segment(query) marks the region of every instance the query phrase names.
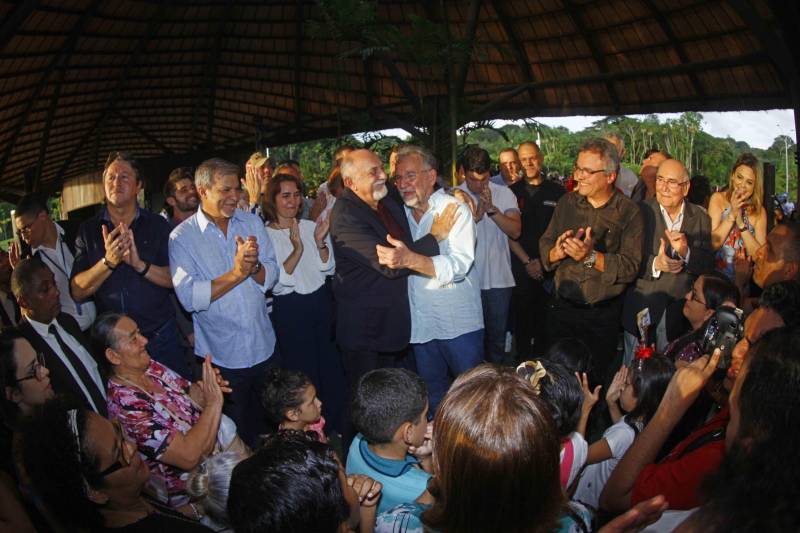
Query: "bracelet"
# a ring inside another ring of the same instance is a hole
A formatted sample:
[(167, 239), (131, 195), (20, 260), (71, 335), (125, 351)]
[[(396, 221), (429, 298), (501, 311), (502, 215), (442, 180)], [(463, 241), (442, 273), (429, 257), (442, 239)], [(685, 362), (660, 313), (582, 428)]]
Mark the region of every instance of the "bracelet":
[(262, 266), (261, 262), (258, 262), (256, 266), (254, 271), (250, 274), (253, 275), (257, 275), (260, 271), (262, 267)]
[(109, 261), (108, 261), (106, 257), (103, 257), (101, 261), (110, 271), (115, 271), (118, 265), (114, 265)]
[(142, 271), (139, 271), (136, 273), (142, 277), (145, 277), (149, 270), (151, 266), (150, 262), (145, 261), (145, 266)]

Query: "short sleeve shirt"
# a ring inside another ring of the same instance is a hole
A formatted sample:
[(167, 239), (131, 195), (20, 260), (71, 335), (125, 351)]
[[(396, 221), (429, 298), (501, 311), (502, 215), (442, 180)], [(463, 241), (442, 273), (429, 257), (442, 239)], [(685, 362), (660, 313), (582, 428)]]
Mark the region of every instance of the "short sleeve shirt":
[[(564, 188), (549, 180), (544, 180), (540, 185), (532, 185), (523, 179), (511, 185), (510, 189), (516, 197), (521, 215), (521, 233), (518, 241), (530, 258), (535, 259), (539, 258), (539, 240), (549, 224), (558, 201), (565, 193)], [(516, 255), (512, 257), (516, 262)]]

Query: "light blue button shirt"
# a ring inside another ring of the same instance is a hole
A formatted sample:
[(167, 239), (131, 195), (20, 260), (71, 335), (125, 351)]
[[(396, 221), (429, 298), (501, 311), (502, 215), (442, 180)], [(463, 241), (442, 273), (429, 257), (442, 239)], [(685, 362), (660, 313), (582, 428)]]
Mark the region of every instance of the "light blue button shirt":
[(469, 209), (441, 189), (430, 195), (428, 209), (418, 223), (414, 218), (412, 208), (405, 208), (413, 240), (417, 240), (430, 232), (435, 214), (441, 214), (449, 203), (458, 203), (459, 216), (447, 238), (439, 243), (440, 254), (432, 258), (436, 276), (431, 278), (415, 273), (409, 276), (408, 289), (412, 326), (411, 343), (423, 343), (434, 339), (445, 340), (484, 328), (479, 284), (474, 266), (476, 243), (476, 227)]
[[(227, 236), (198, 209), (197, 213), (175, 228), (170, 234), (169, 245), (170, 268), (175, 291), (179, 300), (186, 310), (192, 313), (195, 337), (195, 353), (200, 356), (210, 353), (216, 365), (229, 369), (247, 368), (267, 360), (274, 352), (275, 336), (268, 314), (264, 293), (276, 283), (279, 272), (273, 248), (259, 216), (237, 210), (229, 220)], [(259, 248), (259, 259), (265, 271), (265, 282), (260, 286), (251, 276), (214, 301), (211, 301), (211, 282), (232, 269), (237, 247), (236, 236), (245, 240), (251, 235), (256, 237)]]

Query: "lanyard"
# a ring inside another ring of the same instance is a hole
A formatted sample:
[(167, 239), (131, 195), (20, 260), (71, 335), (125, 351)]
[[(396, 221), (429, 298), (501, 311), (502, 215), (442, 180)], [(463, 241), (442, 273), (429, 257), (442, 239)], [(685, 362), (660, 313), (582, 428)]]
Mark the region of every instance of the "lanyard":
[[(40, 248), (39, 255), (64, 275), (65, 279), (69, 282), (70, 277), (66, 270), (66, 261), (64, 249), (65, 245), (63, 240), (59, 235), (58, 240), (59, 246), (58, 246), (61, 256), (63, 267), (51, 258), (44, 250)], [(80, 316), (82, 315), (81, 304), (78, 302), (73, 300), (75, 305), (77, 314)]]

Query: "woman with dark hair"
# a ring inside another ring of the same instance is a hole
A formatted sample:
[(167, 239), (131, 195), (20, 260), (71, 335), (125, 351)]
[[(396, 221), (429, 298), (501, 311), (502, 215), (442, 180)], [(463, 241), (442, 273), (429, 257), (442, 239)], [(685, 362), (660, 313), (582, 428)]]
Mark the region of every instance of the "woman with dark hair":
[(800, 440), (800, 362), (797, 351), (800, 340), (800, 327), (783, 327), (768, 332), (750, 349), (744, 364), (736, 378), (730, 397), (730, 420), (725, 434), (726, 452), (722, 465), (715, 475), (707, 480), (703, 491), (709, 496), (706, 503), (676, 531), (728, 532), (796, 531), (798, 527), (797, 503), (800, 498), (800, 485), (797, 481), (797, 474), (800, 470), (800, 456), (797, 452), (797, 444)]
[(752, 259), (759, 248), (766, 242), (767, 220), (763, 197), (764, 193), (763, 175), (760, 162), (752, 153), (743, 153), (737, 159), (732, 168), (727, 191), (714, 193), (711, 197), (708, 210), (711, 221), (712, 234), (711, 239), (712, 247), (717, 251), (715, 267), (733, 281), (735, 277), (734, 267), (737, 256)]
[(263, 211), (267, 220), (267, 232), (272, 242), (280, 269), (279, 280), (272, 290), (274, 296), (272, 319), (281, 356), (281, 365), (286, 368), (300, 371), (310, 378), (325, 406), (329, 428), (339, 432), (343, 430), (344, 400), (346, 392), (342, 359), (333, 341), (332, 321), (332, 297), (325, 278), (333, 274), (335, 267), (329, 233), (329, 218), (320, 218), (317, 223), (299, 219), (303, 203), (302, 182), (291, 174), (276, 174), (269, 183)]
[(211, 356), (204, 360), (202, 381), (191, 383), (150, 357), (146, 348), (148, 341), (141, 333), (136, 323), (124, 314), (108, 313), (98, 318), (92, 330), (92, 336), (98, 358), (105, 358), (109, 368), (107, 395), (109, 417), (118, 420), (128, 435), (137, 446), (152, 474), (148, 486), (149, 492), (162, 503), (194, 517), (196, 510), (190, 505), (186, 487), (187, 474), (212, 452), (240, 445), (233, 422), (222, 415), (223, 393), (230, 390), (219, 375), (219, 371), (211, 366)]
[(713, 317), (718, 307), (725, 305), (737, 307), (740, 299), (739, 291), (731, 281), (719, 273), (713, 273), (699, 276), (695, 281), (691, 289), (686, 295), (682, 312), (692, 328), (690, 332), (675, 340), (664, 349), (664, 355), (672, 360), (688, 363), (703, 355), (702, 350), (702, 344), (708, 320)]
[(90, 411), (79, 409), (69, 409), (58, 400), (48, 402), (28, 423), (23, 436), (24, 448), (23, 455), (25, 467), (37, 493), (54, 516), (67, 530), (103, 531), (114, 528), (137, 532), (168, 531), (208, 531), (205, 527), (165, 508), (155, 507), (142, 497), (142, 491), (150, 476), (148, 468), (136, 451), (136, 445), (127, 440), (121, 427)]
[(559, 438), (547, 408), (529, 383), (511, 369), (483, 364), (458, 377), (437, 410), (434, 422), (433, 447), (434, 476), (429, 483), (430, 497), (427, 501), (401, 505), (378, 517), (377, 532), (401, 532), (412, 533), (431, 530), (462, 533), (496, 531), (509, 532), (548, 532), (556, 530), (589, 530), (583, 516), (578, 517), (566, 501), (559, 479)]

